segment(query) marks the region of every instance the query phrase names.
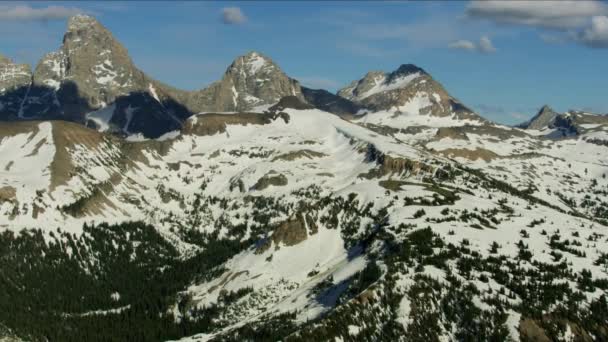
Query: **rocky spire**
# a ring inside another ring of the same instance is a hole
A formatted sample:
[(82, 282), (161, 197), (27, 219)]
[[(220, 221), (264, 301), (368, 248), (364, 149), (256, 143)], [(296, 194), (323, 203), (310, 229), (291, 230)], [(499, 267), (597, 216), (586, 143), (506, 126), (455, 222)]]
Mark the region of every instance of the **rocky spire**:
[(558, 115), (558, 113), (553, 110), (550, 106), (544, 105), (537, 113), (533, 118), (528, 121), (524, 123), (519, 125), (520, 128), (538, 130), (546, 128), (550, 126)]
[(84, 123), (97, 129), (131, 133), (142, 133), (147, 136), (154, 137), (180, 127), (181, 121), (191, 114), (186, 107), (180, 105), (172, 98), (182, 96), (182, 92), (166, 86), (150, 78), (136, 67), (129, 56), (127, 49), (113, 36), (111, 32), (94, 18), (87, 15), (76, 15), (69, 19), (61, 48), (44, 56), (38, 64), (34, 72), (32, 86), (21, 110), (28, 118), (57, 118)]
[(227, 69), (221, 81), (214, 83), (209, 87), (198, 92), (195, 96), (196, 106), (206, 111), (244, 111), (249, 110), (257, 106), (268, 105), (276, 103), (284, 96), (295, 96), (303, 100), (302, 90), (299, 83), (286, 75), (277, 64), (268, 57), (258, 52), (252, 51), (235, 59)]

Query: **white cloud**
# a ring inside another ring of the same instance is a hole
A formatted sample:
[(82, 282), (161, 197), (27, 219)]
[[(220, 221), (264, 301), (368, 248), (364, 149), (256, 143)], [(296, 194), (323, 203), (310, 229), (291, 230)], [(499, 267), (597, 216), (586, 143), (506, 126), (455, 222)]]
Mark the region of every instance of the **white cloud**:
[(556, 29), (570, 29), (580, 27), (586, 23), (590, 17), (608, 13), (608, 6), (599, 1), (591, 0), (530, 1), (487, 0), (483, 1), (471, 1), (466, 8), (466, 15), (471, 18), (486, 19), (498, 23), (524, 25)]
[(478, 52), (482, 53), (487, 54), (493, 53), (497, 51), (489, 37), (485, 36), (482, 36), (479, 41), (479, 44), (469, 40), (460, 40), (454, 41), (448, 44), (448, 48), (453, 49), (463, 50), (473, 52)]
[(608, 48), (608, 16), (594, 16), (591, 20), (591, 25), (587, 28), (583, 30), (580, 34), (578, 38), (580, 42), (591, 47), (598, 48)]
[(474, 42), (467, 40), (458, 40), (449, 44), (448, 47), (452, 49), (457, 49), (470, 51), (474, 51), (478, 48)]
[(247, 21), (247, 17), (244, 14), (239, 7), (227, 7), (222, 9), (222, 21), (226, 24), (233, 25), (231, 24), (236, 24), (236, 25), (245, 23)]
[(50, 6), (39, 8), (34, 8), (28, 5), (0, 5), (0, 21), (39, 21), (58, 20), (65, 19), (71, 16), (82, 13), (87, 13), (81, 9), (73, 7), (55, 6)]
[(492, 41), (486, 36), (482, 36), (480, 39), (479, 46), (479, 51), (487, 54), (496, 52), (497, 50), (493, 45)]

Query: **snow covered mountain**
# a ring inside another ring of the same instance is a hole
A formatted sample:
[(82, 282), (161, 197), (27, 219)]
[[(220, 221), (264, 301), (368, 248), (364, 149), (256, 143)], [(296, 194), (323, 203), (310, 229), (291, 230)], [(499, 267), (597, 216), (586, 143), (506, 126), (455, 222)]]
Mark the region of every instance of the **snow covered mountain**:
[[(28, 121), (3, 123), (0, 128), (3, 177), (0, 181), (0, 226), (5, 232), (2, 268), (12, 277), (2, 290), (15, 291), (11, 283), (26, 284), (11, 300), (1, 299), (0, 306), (23, 301), (23, 307), (54, 308), (60, 312), (33, 317), (27, 310), (17, 314), (31, 319), (14, 321), (0, 313), (0, 321), (19, 337), (51, 336), (63, 341), (87, 334), (87, 322), (114, 326), (92, 337), (129, 336), (152, 340), (240, 340), (264, 332), (272, 340), (414, 340), (432, 332), (432, 337), (456, 340), (477, 337), (528, 341), (572, 334), (578, 339), (605, 334), (601, 311), (605, 305), (608, 203), (604, 197), (608, 191), (606, 146), (575, 137), (555, 142), (509, 127), (480, 124), (392, 130), (342, 118), (312, 107), (293, 95), (264, 112), (204, 113), (187, 118), (181, 130), (157, 140), (129, 141), (73, 123), (54, 121)], [(61, 272), (79, 275), (71, 292), (50, 284), (62, 284)], [(562, 316), (564, 301), (569, 301), (570, 310), (580, 316)], [(48, 324), (73, 328), (43, 330)], [(68, 305), (65, 298), (89, 298)], [(35, 268), (8, 267), (25, 262)]]
[(451, 117), (464, 120), (468, 119), (482, 121), (482, 119), (447, 93), (447, 91), (424, 70), (412, 64), (403, 64), (394, 71), (387, 73), (376, 71), (369, 72), (361, 79), (338, 91), (338, 95), (352, 101), (373, 112), (393, 112), (397, 115), (424, 115), (440, 117)]
[[(0, 57), (1, 122), (0, 130), (0, 339), (35, 341), (599, 341), (608, 340), (608, 179), (608, 128), (605, 117), (581, 112), (555, 113), (547, 107), (525, 126), (509, 127), (485, 121), (448, 94), (425, 70), (407, 64), (390, 73), (372, 72), (336, 94), (302, 87), (267, 57), (254, 51), (234, 60), (221, 80), (202, 90), (184, 93), (153, 80), (134, 67), (123, 47), (93, 18), (81, 16), (72, 19), (61, 50), (46, 56), (34, 72)], [(125, 133), (142, 133), (147, 139)]]

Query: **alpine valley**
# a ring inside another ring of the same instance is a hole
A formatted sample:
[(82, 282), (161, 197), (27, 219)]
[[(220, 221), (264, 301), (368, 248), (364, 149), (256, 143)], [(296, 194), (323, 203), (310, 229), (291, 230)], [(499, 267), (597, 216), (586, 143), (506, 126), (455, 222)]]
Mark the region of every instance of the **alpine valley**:
[(575, 341), (608, 341), (608, 116), (576, 111), (557, 113), (546, 105), (530, 121), (512, 128), (484, 119), (448, 93), (425, 69), (406, 63), (389, 72), (372, 71), (337, 92), (305, 88), (265, 55), (254, 51), (235, 59), (220, 80), (198, 91), (182, 91), (153, 79), (133, 65), (127, 51), (103, 25), (88, 15), (71, 17), (60, 49), (44, 56), (34, 70), (0, 57), (0, 341)]

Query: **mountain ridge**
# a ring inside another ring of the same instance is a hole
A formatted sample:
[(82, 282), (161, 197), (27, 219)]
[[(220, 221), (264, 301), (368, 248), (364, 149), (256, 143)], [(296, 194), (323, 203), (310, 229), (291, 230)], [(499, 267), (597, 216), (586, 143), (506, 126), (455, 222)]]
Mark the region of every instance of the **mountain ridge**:
[[(202, 89), (191, 91), (177, 89), (152, 78), (136, 67), (130, 57), (126, 48), (94, 17), (86, 15), (77, 15), (69, 19), (60, 50), (44, 55), (31, 74), (31, 81), (28, 85), (23, 79), (13, 81), (21, 84), (21, 89), (9, 94), (0, 95), (0, 100), (11, 104), (4, 106), (4, 118), (21, 119), (62, 119), (78, 122), (100, 130), (123, 134), (142, 134), (147, 137), (155, 138), (180, 127), (186, 118), (195, 113), (204, 112), (248, 111), (255, 107), (272, 105), (285, 96), (295, 96), (335, 114), (351, 117), (363, 109), (376, 111), (398, 106), (416, 94), (403, 95), (395, 99), (395, 94), (413, 92), (401, 78), (419, 74), (431, 84), (426, 91), (438, 91), (437, 95), (428, 99), (433, 105), (417, 110), (426, 113), (438, 113), (445, 116), (455, 112), (463, 117), (472, 117), (472, 111), (456, 102), (451, 96), (422, 69), (412, 64), (403, 64), (391, 73), (371, 72), (366, 75), (367, 79), (381, 76), (390, 84), (389, 89), (377, 89), (373, 97), (377, 101), (367, 101), (347, 95), (343, 89), (336, 94), (302, 87), (298, 81), (286, 75), (272, 59), (258, 52), (252, 51), (236, 58), (227, 68), (222, 78)], [(363, 92), (361, 86), (355, 92)], [(20, 108), (14, 111), (17, 102)]]

